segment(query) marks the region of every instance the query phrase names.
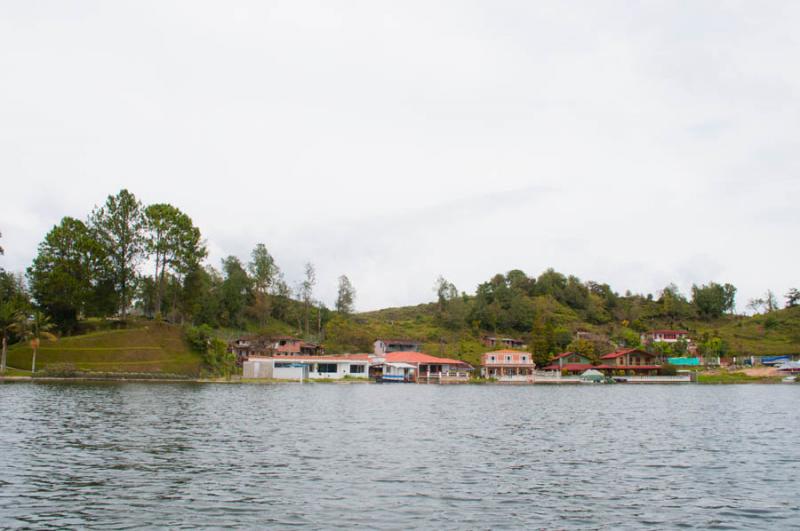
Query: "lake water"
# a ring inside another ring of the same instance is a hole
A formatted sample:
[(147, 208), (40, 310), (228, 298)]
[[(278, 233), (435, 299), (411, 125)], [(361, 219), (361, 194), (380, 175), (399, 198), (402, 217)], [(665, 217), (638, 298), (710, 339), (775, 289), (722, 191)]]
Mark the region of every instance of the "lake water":
[(685, 386), (556, 386), (282, 385), (15, 383), (0, 385), (0, 527), (75, 528), (185, 527), (432, 528), (621, 528), (666, 527), (783, 529), (800, 526), (799, 385)]

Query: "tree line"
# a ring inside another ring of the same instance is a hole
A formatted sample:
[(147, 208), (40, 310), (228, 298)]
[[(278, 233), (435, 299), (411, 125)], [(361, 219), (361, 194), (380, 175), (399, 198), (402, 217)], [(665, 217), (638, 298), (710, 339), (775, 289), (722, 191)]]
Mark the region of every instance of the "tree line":
[[(66, 216), (46, 234), (24, 278), (3, 272), (0, 297), (0, 314), (29, 315), (32, 308), (40, 309), (62, 334), (79, 331), (81, 320), (89, 317), (128, 319), (132, 312), (150, 318), (215, 327), (243, 328), (247, 325), (266, 326), (270, 317), (292, 323), (307, 334), (322, 331), (329, 312), (314, 296), (316, 273), (312, 263), (305, 264), (303, 280), (294, 289), (289, 286), (275, 260), (263, 243), (256, 244), (246, 263), (234, 256), (223, 258), (220, 270), (205, 262), (208, 251), (200, 230), (186, 213), (167, 203), (144, 205), (128, 190), (123, 189), (92, 210), (84, 220)], [(341, 275), (335, 311), (345, 314), (352, 313), (356, 292), (349, 278)]]

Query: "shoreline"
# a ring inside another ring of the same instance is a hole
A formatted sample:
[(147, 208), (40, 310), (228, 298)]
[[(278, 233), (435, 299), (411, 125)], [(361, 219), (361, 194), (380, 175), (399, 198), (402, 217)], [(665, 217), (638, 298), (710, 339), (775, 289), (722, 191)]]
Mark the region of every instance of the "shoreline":
[[(327, 384), (348, 385), (352, 384), (361, 385), (379, 383), (371, 380), (360, 381), (356, 380), (325, 380), (321, 381), (309, 380), (301, 381), (287, 380), (253, 379), (196, 378), (184, 379), (167, 378), (83, 377), (61, 377), (45, 376), (41, 377), (23, 376), (0, 376), (0, 383), (8, 383), (21, 382), (26, 383), (83, 382), (135, 383), (196, 384), (237, 384), (244, 385)], [(630, 385), (637, 386), (660, 385), (685, 385), (689, 384), (700, 385), (769, 385), (786, 383), (772, 378), (766, 378), (741, 381), (729, 381), (657, 382), (627, 382), (612, 385)], [(585, 385), (611, 385), (609, 384), (590, 384), (572, 381), (558, 382), (518, 383), (477, 381), (473, 382), (438, 384), (414, 384), (418, 385), (490, 385), (503, 387)]]

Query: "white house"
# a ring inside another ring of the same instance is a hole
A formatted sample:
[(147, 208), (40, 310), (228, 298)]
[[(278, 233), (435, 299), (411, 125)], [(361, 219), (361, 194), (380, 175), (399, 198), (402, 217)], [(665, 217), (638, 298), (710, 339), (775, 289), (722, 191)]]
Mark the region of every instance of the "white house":
[(357, 359), (342, 357), (315, 356), (308, 358), (286, 358), (252, 357), (243, 363), (243, 377), (255, 379), (263, 378), (268, 379), (291, 380), (312, 379), (342, 379), (346, 377), (368, 379), (370, 359)]

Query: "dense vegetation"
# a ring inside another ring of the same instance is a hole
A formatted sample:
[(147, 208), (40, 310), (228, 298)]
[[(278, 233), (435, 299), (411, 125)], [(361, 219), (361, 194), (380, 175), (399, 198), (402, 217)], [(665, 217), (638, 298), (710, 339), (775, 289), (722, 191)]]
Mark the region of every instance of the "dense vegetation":
[[(38, 350), (42, 367), (70, 359), (87, 371), (100, 355), (71, 357), (69, 335), (103, 343), (112, 353), (118, 338), (128, 338), (125, 348), (138, 361), (130, 366), (138, 371), (152, 361), (143, 349), (142, 336), (167, 329), (155, 326), (164, 321), (180, 332), (183, 347), (172, 346), (165, 350), (180, 356), (189, 351), (201, 365), (150, 363), (167, 373), (195, 374), (202, 370), (223, 374), (232, 370), (222, 340), (243, 332), (267, 334), (293, 334), (324, 343), (329, 353), (369, 351), (376, 336), (408, 337), (424, 341), (426, 351), (458, 357), (475, 364), (486, 347), (479, 341), (484, 334), (508, 335), (526, 341), (539, 364), (547, 361), (553, 353), (572, 349), (594, 358), (619, 346), (638, 346), (640, 334), (648, 329), (666, 327), (688, 329), (702, 353), (715, 355), (776, 354), (800, 351), (800, 292), (794, 288), (786, 296), (786, 309), (780, 309), (772, 291), (747, 303), (754, 317), (735, 316), (736, 287), (714, 282), (693, 286), (688, 296), (670, 284), (655, 295), (616, 292), (606, 283), (584, 280), (549, 269), (534, 277), (515, 269), (482, 282), (472, 294), (462, 291), (441, 276), (435, 281), (435, 303), (354, 314), (355, 288), (346, 275), (339, 276), (335, 309), (329, 309), (313, 296), (317, 281), (314, 264), (306, 263), (301, 283), (289, 287), (276, 261), (262, 242), (255, 245), (247, 260), (228, 255), (217, 268), (205, 261), (207, 253), (201, 233), (188, 215), (170, 204), (145, 205), (124, 189), (93, 210), (84, 220), (66, 216), (46, 234), (25, 276), (0, 270), (0, 332), (4, 344), (18, 343), (10, 353), (17, 369), (31, 368)], [(130, 335), (107, 331), (86, 335), (99, 322), (125, 329)], [(687, 346), (680, 343), (666, 348), (666, 354), (683, 355)]]

